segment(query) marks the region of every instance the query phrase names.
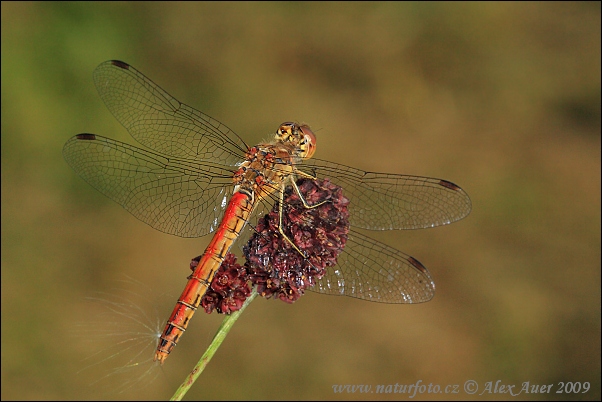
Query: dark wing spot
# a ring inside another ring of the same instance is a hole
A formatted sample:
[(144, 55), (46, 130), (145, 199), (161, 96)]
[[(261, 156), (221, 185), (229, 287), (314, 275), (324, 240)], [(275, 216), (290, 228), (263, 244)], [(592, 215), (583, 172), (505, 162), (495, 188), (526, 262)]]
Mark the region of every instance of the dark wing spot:
[(77, 139), (82, 140), (95, 140), (96, 138), (95, 134), (91, 134), (83, 133), (84, 134), (79, 134), (75, 136)]
[(408, 262), (421, 272), (428, 273), (428, 271), (419, 261), (412, 257), (408, 257)]
[(126, 63), (118, 60), (112, 60), (111, 63), (115, 66), (124, 69), (128, 70), (130, 66)]
[(445, 180), (440, 180), (439, 184), (442, 186), (452, 190), (456, 191), (460, 190), (460, 187), (453, 183)]

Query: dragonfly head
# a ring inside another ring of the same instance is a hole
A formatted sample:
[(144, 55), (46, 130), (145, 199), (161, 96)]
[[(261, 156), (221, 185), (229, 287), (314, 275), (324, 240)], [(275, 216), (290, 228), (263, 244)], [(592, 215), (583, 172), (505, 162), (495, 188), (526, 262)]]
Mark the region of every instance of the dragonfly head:
[(316, 137), (309, 127), (310, 126), (304, 124), (300, 125), (292, 122), (286, 122), (281, 124), (276, 133), (275, 137), (276, 141), (292, 145), (297, 152), (297, 156), (304, 158), (311, 158), (316, 150)]

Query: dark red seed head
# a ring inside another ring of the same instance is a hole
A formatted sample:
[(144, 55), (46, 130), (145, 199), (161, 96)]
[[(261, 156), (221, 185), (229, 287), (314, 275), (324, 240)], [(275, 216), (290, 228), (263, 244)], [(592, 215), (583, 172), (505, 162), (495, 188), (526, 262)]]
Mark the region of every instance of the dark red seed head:
[(342, 194), (341, 188), (331, 183), (328, 179), (321, 181), (302, 179), (296, 182), (308, 206), (317, 205), (313, 208), (306, 208), (296, 191), (290, 189), (285, 192), (283, 212), (283, 230), (288, 239), (280, 235), (278, 230), (279, 222), (278, 205), (258, 223), (255, 234), (244, 248), (246, 263), (252, 283), (257, 286), (258, 292), (266, 298), (273, 297), (291, 303), (295, 301), (325, 273), (325, 269), (336, 264), (337, 257), (345, 246), (349, 229), (348, 201)]
[[(279, 228), (280, 223), (279, 206), (275, 205), (271, 212), (259, 219), (254, 234), (243, 249), (247, 261), (243, 268), (236, 263), (236, 259), (232, 254), (228, 254), (215, 276), (208, 291), (202, 300), (202, 307), (209, 313), (216, 309), (219, 313), (230, 313), (239, 309), (250, 294), (249, 282), (256, 287), (259, 294), (267, 298), (276, 298), (291, 304), (302, 296), (306, 289), (314, 285), (316, 280), (323, 276), (327, 268), (336, 265), (338, 256), (345, 246), (349, 229), (348, 199), (344, 197), (341, 188), (333, 184), (327, 179), (321, 181), (305, 179), (299, 179), (297, 185), (307, 204), (316, 207), (306, 208), (296, 191), (290, 188), (285, 191), (284, 198), (282, 224), (286, 238), (281, 235)], [(195, 258), (191, 264), (191, 268), (196, 267), (199, 258)]]

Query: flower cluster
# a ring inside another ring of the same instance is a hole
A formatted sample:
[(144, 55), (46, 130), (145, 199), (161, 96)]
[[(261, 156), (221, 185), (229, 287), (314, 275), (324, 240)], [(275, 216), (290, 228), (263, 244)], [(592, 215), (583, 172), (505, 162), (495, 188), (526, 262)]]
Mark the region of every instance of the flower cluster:
[[(236, 257), (232, 254), (228, 253), (225, 259), (215, 275), (209, 288), (201, 300), (201, 304), (209, 315), (214, 309), (221, 314), (229, 314), (240, 309), (244, 303), (246, 299), (251, 293), (251, 289), (248, 283), (248, 277), (246, 269), (240, 265), (236, 263)], [(194, 269), (201, 257), (196, 257), (191, 263), (191, 268)]]
[(285, 192), (282, 215), (282, 235), (280, 231), (279, 210), (277, 204), (269, 214), (259, 220), (255, 234), (243, 249), (247, 261), (246, 266), (253, 284), (257, 286), (258, 293), (266, 298), (275, 297), (290, 304), (303, 295), (305, 289), (314, 285), (316, 280), (324, 275), (326, 268), (335, 265), (339, 254), (345, 245), (349, 228), (347, 205), (348, 201), (342, 194), (342, 190), (327, 180), (321, 181), (302, 179), (296, 183), (310, 208), (305, 207), (296, 191), (289, 189)]
[(342, 189), (326, 179), (322, 181), (299, 179), (297, 185), (309, 208), (306, 207), (296, 191), (290, 188), (285, 191), (282, 209), (282, 225), (280, 225), (280, 207), (276, 204), (270, 213), (259, 219), (254, 234), (243, 249), (246, 261), (244, 268), (237, 264), (234, 256), (229, 254), (214, 278), (210, 289), (203, 298), (202, 305), (209, 314), (214, 309), (228, 313), (239, 309), (250, 292), (242, 289), (248, 289), (247, 281), (256, 286), (259, 294), (267, 298), (274, 297), (291, 304), (304, 294), (305, 289), (314, 285), (316, 280), (323, 276), (327, 268), (336, 265), (338, 256), (345, 246), (349, 229), (348, 199), (343, 196)]

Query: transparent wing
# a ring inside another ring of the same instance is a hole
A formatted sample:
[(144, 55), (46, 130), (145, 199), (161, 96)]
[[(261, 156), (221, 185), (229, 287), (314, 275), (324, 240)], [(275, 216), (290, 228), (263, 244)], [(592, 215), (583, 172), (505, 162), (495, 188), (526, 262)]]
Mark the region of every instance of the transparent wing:
[(344, 194), (349, 200), (350, 224), (356, 227), (373, 230), (414, 229), (431, 227), (448, 224), (461, 219), (468, 215), (471, 209), (471, 201), (468, 195), (458, 186), (446, 180), (415, 176), (368, 172), (332, 162), (316, 159), (308, 159), (299, 165), (298, 169), (317, 177), (328, 178), (335, 184), (342, 187)]
[(241, 138), (226, 126), (209, 116), (178, 101), (133, 67), (123, 62), (114, 60), (102, 63), (94, 70), (94, 82), (101, 97), (109, 110), (137, 141), (147, 147), (160, 153), (176, 157), (216, 162), (232, 166), (242, 160), (248, 147)]
[(320, 293), (335, 295), (344, 295), (360, 299), (384, 303), (419, 303), (428, 301), (434, 296), (435, 288), (433, 280), (425, 267), (417, 260), (397, 250), (354, 231), (350, 231), (346, 245), (338, 259), (337, 265), (329, 268), (326, 273), (310, 290)]
[(79, 134), (68, 140), (63, 149), (64, 157), (71, 167), (85, 180), (102, 193), (118, 203), (134, 216), (154, 228), (163, 232), (183, 237), (199, 237), (213, 231), (219, 224), (226, 204), (233, 191), (232, 182), (233, 168), (209, 162), (199, 162), (164, 156), (120, 142), (92, 134)]

